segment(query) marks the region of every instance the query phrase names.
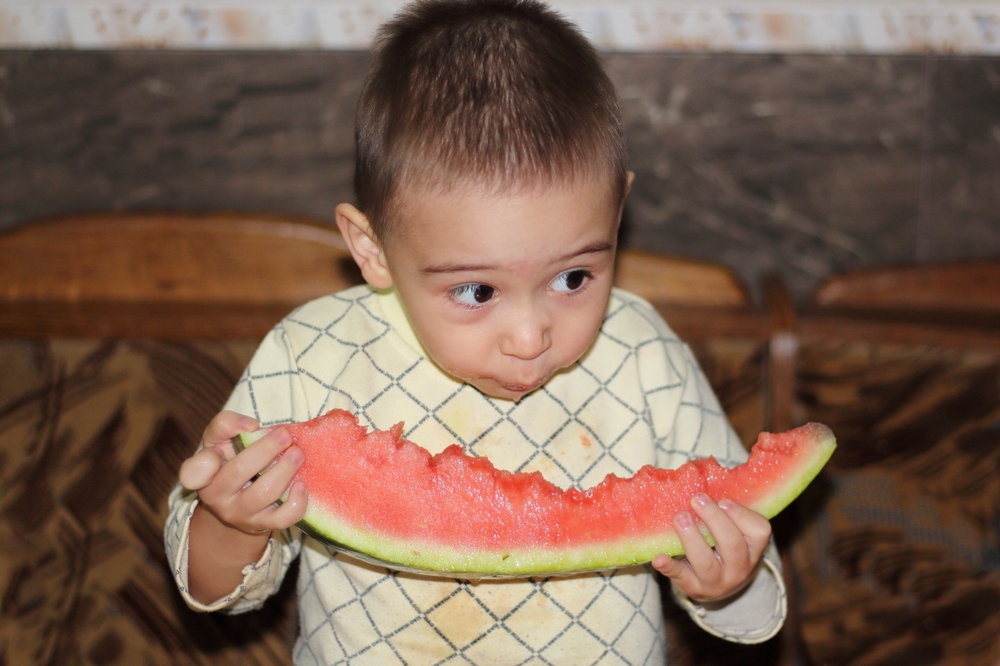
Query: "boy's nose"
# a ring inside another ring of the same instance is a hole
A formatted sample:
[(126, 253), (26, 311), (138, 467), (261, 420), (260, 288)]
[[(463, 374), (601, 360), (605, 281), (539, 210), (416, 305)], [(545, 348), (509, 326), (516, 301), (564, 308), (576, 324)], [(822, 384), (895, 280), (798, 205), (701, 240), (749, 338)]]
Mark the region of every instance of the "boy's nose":
[(512, 356), (524, 360), (531, 360), (538, 357), (551, 346), (550, 328), (546, 317), (536, 312), (524, 313), (508, 321), (507, 331), (501, 342), (501, 350), (505, 355)]

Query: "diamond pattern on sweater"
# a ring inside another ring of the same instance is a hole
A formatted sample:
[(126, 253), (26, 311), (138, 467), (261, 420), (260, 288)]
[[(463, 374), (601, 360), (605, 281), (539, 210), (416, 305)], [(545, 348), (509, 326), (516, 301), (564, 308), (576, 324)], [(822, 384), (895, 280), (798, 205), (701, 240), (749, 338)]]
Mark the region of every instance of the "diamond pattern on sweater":
[[(560, 487), (589, 487), (611, 473), (627, 477), (644, 464), (711, 454), (723, 461), (736, 461), (744, 454), (686, 347), (678, 341), (647, 304), (623, 294), (614, 295), (600, 337), (578, 365), (553, 377), (545, 386), (516, 403), (492, 399), (448, 377), (394, 331), (373, 292), (360, 287), (301, 307), (265, 340), (227, 407), (257, 416), (264, 425), (309, 419), (337, 407), (355, 412), (361, 422), (383, 429), (405, 420), (405, 435), (434, 453), (455, 442), (474, 455), (488, 456), (499, 469), (538, 470)], [(299, 584), (302, 632), (294, 654), (297, 663), (386, 664), (663, 664), (665, 649), (658, 587), (649, 570), (638, 566), (603, 575), (477, 583), (388, 572), (341, 555), (305, 536)]]

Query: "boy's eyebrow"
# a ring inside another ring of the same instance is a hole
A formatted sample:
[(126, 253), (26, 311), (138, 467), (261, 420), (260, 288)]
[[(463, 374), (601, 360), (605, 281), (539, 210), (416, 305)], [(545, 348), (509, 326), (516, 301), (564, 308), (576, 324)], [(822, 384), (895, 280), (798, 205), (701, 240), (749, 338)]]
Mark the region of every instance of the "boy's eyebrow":
[(613, 247), (612, 243), (605, 241), (597, 241), (575, 251), (570, 252), (560, 257), (557, 261), (562, 261), (587, 254), (601, 253), (611, 251)]
[[(434, 274), (441, 274), (478, 271), (494, 269), (497, 266), (486, 264), (463, 264), (448, 263), (429, 266), (420, 269), (420, 273), (425, 275)], [(607, 252), (612, 250), (613, 246), (610, 242), (604, 241), (597, 241), (577, 250), (572, 251), (558, 258), (556, 261), (561, 262), (576, 257), (588, 254)]]

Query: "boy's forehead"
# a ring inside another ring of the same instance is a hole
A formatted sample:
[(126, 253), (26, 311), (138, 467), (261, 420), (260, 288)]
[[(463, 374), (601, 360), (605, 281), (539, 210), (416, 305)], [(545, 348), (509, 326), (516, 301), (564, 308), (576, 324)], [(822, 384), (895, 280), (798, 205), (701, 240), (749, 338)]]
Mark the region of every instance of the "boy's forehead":
[(570, 203), (578, 200), (597, 201), (607, 210), (609, 223), (617, 224), (619, 204), (614, 183), (611, 178), (577, 177), (554, 182), (538, 182), (503, 185), (466, 180), (459, 180), (448, 183), (424, 181), (410, 182), (398, 189), (393, 199), (393, 227), (395, 233), (407, 234), (427, 220), (427, 214), (440, 207), (458, 207), (465, 212), (473, 214), (479, 209), (493, 209), (512, 199), (524, 199), (535, 202), (540, 207), (556, 205), (560, 202)]
[(466, 184), (449, 188), (409, 188), (401, 197), (393, 231), (381, 243), (388, 256), (409, 266), (423, 275), (454, 274), (498, 269), (524, 275), (550, 267), (574, 257), (614, 249), (620, 215), (610, 184), (591, 181), (498, 191), (494, 189)]

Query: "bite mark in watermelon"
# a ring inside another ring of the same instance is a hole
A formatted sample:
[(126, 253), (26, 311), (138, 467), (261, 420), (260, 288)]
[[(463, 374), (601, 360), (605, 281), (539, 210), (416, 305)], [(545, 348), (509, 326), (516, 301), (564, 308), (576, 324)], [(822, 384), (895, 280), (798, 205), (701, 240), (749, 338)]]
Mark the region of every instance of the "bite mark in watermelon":
[[(647, 465), (627, 480), (611, 474), (586, 492), (575, 488), (562, 490), (536, 473), (513, 473), (496, 469), (487, 458), (466, 456), (456, 444), (435, 455), (401, 437), (402, 423), (386, 431), (367, 431), (350, 412), (336, 410), (310, 421), (284, 426), (306, 456), (296, 478), (305, 482), (310, 497), (302, 527), (320, 539), (358, 553), (370, 561), (390, 563), (404, 569), (460, 574), (523, 576), (607, 569), (648, 562), (657, 554), (679, 555), (684, 552), (671, 521), (676, 512), (689, 509), (694, 494), (704, 491), (715, 500), (729, 498), (771, 518), (798, 496), (823, 467), (835, 448), (835, 438), (827, 426), (812, 423), (781, 434), (761, 433), (746, 463), (729, 470), (712, 458), (693, 460), (672, 471)], [(263, 432), (239, 435), (237, 446), (250, 446)]]

